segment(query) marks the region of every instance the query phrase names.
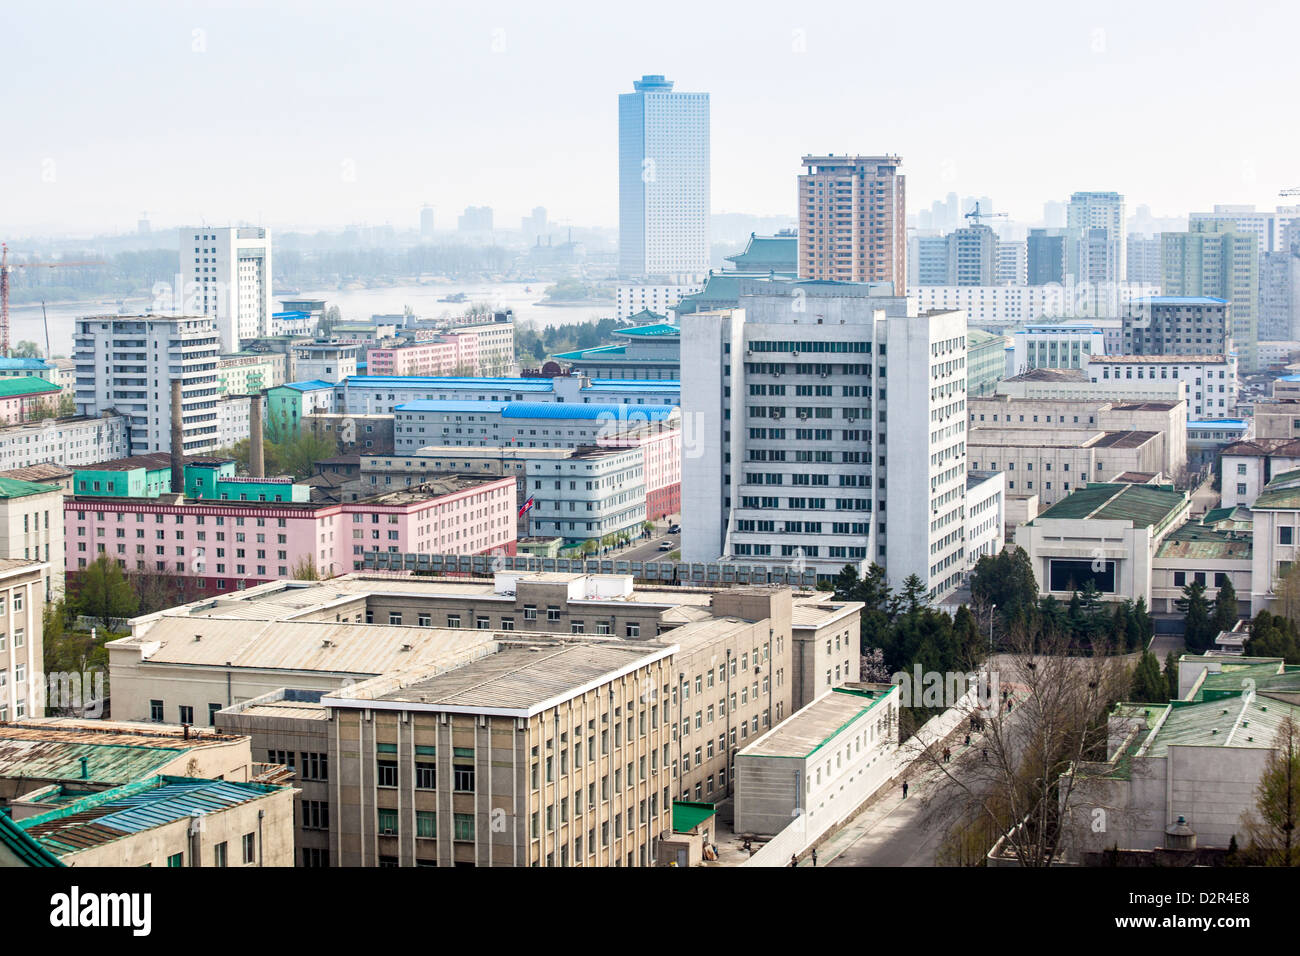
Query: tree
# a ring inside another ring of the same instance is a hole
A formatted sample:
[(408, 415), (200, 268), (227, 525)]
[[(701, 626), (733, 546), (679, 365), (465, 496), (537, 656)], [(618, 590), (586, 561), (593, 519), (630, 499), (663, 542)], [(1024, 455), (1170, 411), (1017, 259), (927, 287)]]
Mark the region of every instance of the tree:
[(1231, 631), (1239, 620), (1238, 601), (1236, 593), (1230, 579), (1225, 575), (1224, 583), (1220, 586), (1214, 601), (1212, 620), (1215, 635), (1223, 631)]
[(1275, 615), (1266, 610), (1261, 610), (1252, 621), (1250, 627), (1250, 636), (1245, 643), (1244, 650), (1247, 655), (1258, 657), (1282, 657), (1287, 664), (1300, 664), (1300, 641), (1297, 637), (1297, 627), (1295, 621), (1282, 615)]
[(299, 580), (313, 581), (320, 580), (320, 575), (315, 565), (311, 555), (303, 555), (301, 559), (292, 567), (292, 579)]
[(1205, 596), (1205, 584), (1194, 580), (1183, 588), (1183, 598), (1177, 600), (1176, 608), (1185, 615), (1185, 641), (1189, 651), (1200, 652), (1208, 649), (1217, 633), (1211, 620), (1209, 604)]
[(110, 628), (112, 619), (128, 617), (134, 614), (139, 604), (139, 598), (126, 579), (118, 562), (104, 554), (100, 554), (94, 562), (81, 571), (76, 602), (82, 614), (100, 620), (105, 629)]
[(1108, 737), (1107, 713), (1112, 703), (1127, 695), (1130, 677), (1121, 657), (1114, 657), (1100, 640), (1089, 656), (1072, 656), (1068, 634), (1036, 635), (1020, 625), (1007, 637), (997, 672), (1002, 685), (1014, 684), (1022, 700), (1009, 713), (994, 696), (988, 708), (973, 707), (970, 716), (982, 718), (984, 736), (979, 745), (987, 752), (987, 761), (970, 752), (954, 764), (942, 759), (943, 740), (914, 742), (923, 760), (938, 770), (941, 778), (935, 789), (935, 805), (954, 818), (959, 827), (978, 828), (1001, 839), (1001, 851), (1023, 867), (1049, 866), (1060, 858), (1064, 848), (1065, 820), (1092, 798), (1068, 770), (1082, 762), (1105, 755)]
[(1129, 699), (1134, 702), (1151, 703), (1164, 703), (1168, 701), (1168, 683), (1154, 654), (1147, 650), (1142, 655), (1133, 673)]
[(29, 340), (22, 340), (10, 351), (13, 358), (43, 358), (43, 351), (36, 343)]
[(1175, 652), (1171, 651), (1167, 654), (1164, 666), (1164, 676), (1166, 683), (1166, 700), (1175, 700), (1180, 699), (1179, 691), (1178, 662)]
[(1272, 749), (1256, 789), (1257, 801), (1254, 815), (1248, 812), (1242, 821), (1250, 840), (1249, 848), (1252, 855), (1266, 866), (1300, 866), (1300, 842), (1297, 838), (1296, 829), (1300, 812), (1300, 726), (1289, 716), (1282, 721)]

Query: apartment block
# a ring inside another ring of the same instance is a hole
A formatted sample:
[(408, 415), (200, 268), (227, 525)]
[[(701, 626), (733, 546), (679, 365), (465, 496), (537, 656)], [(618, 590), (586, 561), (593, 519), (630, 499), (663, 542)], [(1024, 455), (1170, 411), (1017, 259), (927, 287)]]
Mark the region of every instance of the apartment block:
[(41, 597), (43, 601), (53, 601), (62, 596), (64, 589), (64, 577), (59, 556), (64, 552), (62, 487), (0, 477), (0, 558), (43, 563), (45, 568)]
[(896, 155), (864, 156), (838, 156), (832, 155), (805, 155), (801, 161), (807, 172), (799, 176), (797, 207), (799, 211), (798, 248), (798, 274), (800, 278), (844, 282), (893, 282), (893, 295), (905, 294), (907, 279), (907, 246), (905, 200), (905, 177), (898, 172), (902, 160)]
[(1227, 300), (1206, 296), (1160, 296), (1133, 300), (1123, 318), (1123, 355), (1226, 355), (1233, 351), (1230, 305)]
[(528, 461), (526, 467), (527, 501), (533, 502), (527, 513), (530, 536), (562, 536), (569, 542), (600, 541), (610, 535), (626, 532), (636, 536), (646, 519), (646, 483), (643, 454), (639, 448), (603, 448), (590, 446), (575, 450), (567, 458), (553, 461)]
[(125, 418), (130, 437), (130, 455), (171, 451), (171, 382), (182, 379), (183, 452), (188, 455), (212, 450), (218, 437), (218, 335), (212, 318), (191, 316), (133, 316), (101, 315), (77, 319), (74, 352), (77, 373), (76, 398), (78, 415), (97, 416), (113, 411)]
[(259, 227), (203, 227), (182, 227), (179, 232), (179, 276), (183, 287), (176, 291), (184, 314), (210, 316), (220, 340), (220, 351), (225, 354), (238, 352), (244, 341), (271, 334), (272, 254), (270, 230)]
[(1191, 221), (1188, 233), (1162, 233), (1163, 278), (1162, 291), (1165, 296), (1211, 297), (1228, 300), (1230, 307), (1232, 341), (1239, 352), (1243, 371), (1254, 372), (1258, 366), (1256, 347), (1258, 340), (1259, 255), (1261, 250), (1254, 235), (1240, 232), (1229, 221)]
[(43, 644), (43, 606), (51, 570), (44, 562), (0, 557), (0, 722), (42, 716), (45, 699)]
[(128, 453), (126, 419), (121, 415), (106, 413), (99, 416), (78, 416), (43, 420), (0, 427), (0, 467), (7, 471), (50, 463), (71, 466), (102, 460), (106, 457), (125, 457)]

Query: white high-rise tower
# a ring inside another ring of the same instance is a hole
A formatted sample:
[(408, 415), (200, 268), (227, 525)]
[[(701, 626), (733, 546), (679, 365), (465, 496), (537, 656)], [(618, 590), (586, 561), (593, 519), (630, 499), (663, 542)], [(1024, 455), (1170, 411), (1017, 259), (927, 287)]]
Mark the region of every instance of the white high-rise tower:
[(242, 341), (271, 334), (272, 298), (272, 255), (270, 230), (258, 227), (220, 227), (200, 226), (180, 229), (179, 272), (183, 288), (178, 290), (179, 310), (184, 315), (208, 315), (214, 318), (223, 354), (237, 352)]
[(709, 94), (673, 92), (673, 83), (660, 75), (648, 75), (633, 83), (635, 92), (619, 95), (620, 277), (636, 279), (660, 278), (670, 282), (690, 282), (707, 274), (710, 260), (710, 137)]

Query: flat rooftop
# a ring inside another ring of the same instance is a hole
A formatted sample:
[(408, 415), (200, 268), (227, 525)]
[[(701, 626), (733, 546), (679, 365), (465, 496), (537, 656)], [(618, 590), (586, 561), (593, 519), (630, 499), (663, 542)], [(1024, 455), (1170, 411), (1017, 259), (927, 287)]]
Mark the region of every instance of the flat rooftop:
[(849, 724), (887, 698), (894, 685), (864, 685), (861, 689), (835, 688), (810, 703), (742, 750), (739, 756), (757, 756), (803, 758), (810, 756), (830, 741)]
[[(670, 654), (673, 643), (630, 641), (545, 643), (501, 643), (497, 652), (411, 685), (376, 695), (375, 701), (425, 705), (431, 708), (494, 708), (534, 712)], [(355, 699), (367, 699), (365, 685), (336, 693)]]

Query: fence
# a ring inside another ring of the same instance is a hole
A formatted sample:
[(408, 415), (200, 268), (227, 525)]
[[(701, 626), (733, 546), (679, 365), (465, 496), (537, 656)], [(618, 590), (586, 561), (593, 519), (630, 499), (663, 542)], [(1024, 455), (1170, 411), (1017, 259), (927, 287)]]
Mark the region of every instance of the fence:
[(499, 571), (549, 572), (598, 574), (628, 574), (641, 581), (691, 586), (780, 585), (809, 589), (817, 587), (816, 570), (800, 570), (787, 566), (779, 566), (641, 561), (607, 558), (572, 559), (529, 555), (441, 555), (422, 553), (367, 552), (363, 557), (362, 570), (400, 571), (432, 575), (458, 574), (487, 576)]

